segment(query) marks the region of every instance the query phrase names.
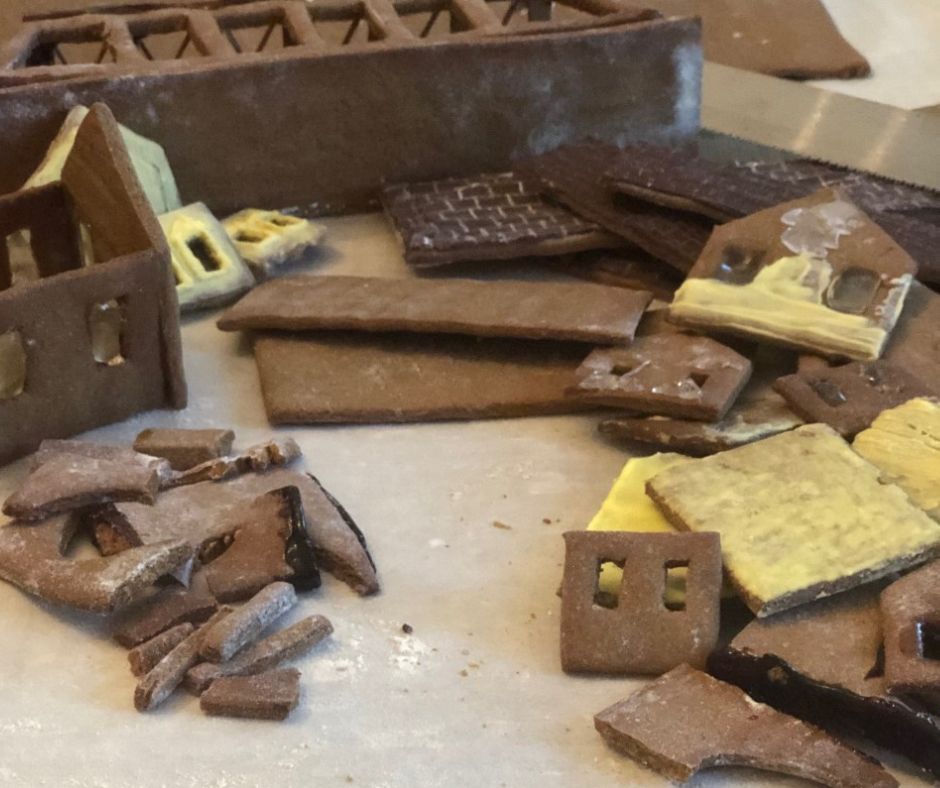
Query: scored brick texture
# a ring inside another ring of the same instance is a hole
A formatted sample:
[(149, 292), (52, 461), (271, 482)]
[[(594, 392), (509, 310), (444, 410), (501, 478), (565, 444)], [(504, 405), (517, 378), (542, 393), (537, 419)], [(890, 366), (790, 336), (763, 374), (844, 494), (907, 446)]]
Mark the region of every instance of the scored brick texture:
[(406, 258), (411, 262), (420, 262), (439, 253), (478, 252), (485, 248), (512, 244), (525, 246), (519, 254), (538, 254), (540, 244), (600, 233), (598, 225), (579, 217), (561, 206), (549, 202), (511, 172), (467, 178), (388, 186), (383, 190), (383, 203), (403, 240)]

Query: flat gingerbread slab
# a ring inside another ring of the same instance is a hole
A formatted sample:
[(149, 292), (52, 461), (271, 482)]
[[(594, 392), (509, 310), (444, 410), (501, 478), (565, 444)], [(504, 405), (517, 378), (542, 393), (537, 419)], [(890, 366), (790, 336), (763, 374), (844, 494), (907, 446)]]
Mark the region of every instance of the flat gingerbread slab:
[(649, 293), (584, 283), (485, 281), (462, 279), (393, 279), (347, 276), (300, 276), (269, 281), (254, 290), (222, 315), (217, 324), (221, 330), (351, 330), (371, 332), (405, 331), (409, 332), (466, 334), (471, 336), (569, 340), (606, 344), (628, 344), (632, 339), (640, 319), (651, 298)]
[(810, 425), (745, 446), (667, 469), (648, 482), (647, 491), (677, 529), (720, 532), (726, 572), (746, 603), (761, 618), (865, 583), (924, 562), (940, 553), (940, 530), (932, 519), (912, 504), (902, 488), (882, 481), (879, 470), (858, 456), (832, 429), (824, 425)]
[(254, 347), (267, 413), (272, 424), (348, 423), (383, 423), (478, 419), (579, 412), (591, 407), (566, 396), (566, 392), (576, 381), (575, 372), (584, 355), (584, 347), (522, 340), (480, 340), (467, 337), (345, 334), (337, 332), (326, 335), (292, 334), (267, 335), (257, 338)]
[(512, 172), (411, 184), (398, 184), (385, 187), (382, 193), (383, 205), (401, 241), (405, 258), (414, 267), (438, 266), (460, 261), (511, 259), (532, 256), (551, 256), (599, 248), (612, 248), (623, 244), (623, 240), (604, 230), (600, 226), (541, 196), (538, 190)]
[(595, 727), (608, 744), (671, 780), (685, 782), (702, 769), (718, 766), (746, 766), (800, 777), (835, 788), (894, 788), (898, 782), (876, 762), (818, 729), (751, 699), (741, 690), (684, 664), (596, 715)]
[(725, 415), (750, 377), (752, 366), (748, 359), (711, 338), (675, 333), (662, 333), (641, 337), (627, 348), (599, 348), (588, 356), (577, 371), (578, 382), (572, 393), (576, 400), (634, 411), (707, 421), (717, 421)]

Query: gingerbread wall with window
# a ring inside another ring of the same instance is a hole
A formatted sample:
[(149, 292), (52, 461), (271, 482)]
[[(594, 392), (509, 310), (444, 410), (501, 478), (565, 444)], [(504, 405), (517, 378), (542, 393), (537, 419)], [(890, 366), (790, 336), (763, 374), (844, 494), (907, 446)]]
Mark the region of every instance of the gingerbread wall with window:
[[(65, 437), (151, 409), (186, 407), (186, 390), (182, 367), (177, 303), (165, 240), (136, 180), (114, 118), (104, 105), (96, 105), (83, 123), (59, 182), (37, 189), (25, 190), (0, 198), (0, 304), (0, 463), (33, 451), (44, 438)], [(29, 246), (36, 270), (18, 279), (8, 250), (25, 242)]]

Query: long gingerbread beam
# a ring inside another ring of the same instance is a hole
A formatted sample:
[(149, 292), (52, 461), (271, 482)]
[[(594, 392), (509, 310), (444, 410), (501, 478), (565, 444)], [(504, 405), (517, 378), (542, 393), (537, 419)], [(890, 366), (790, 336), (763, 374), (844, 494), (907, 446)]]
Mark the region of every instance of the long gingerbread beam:
[[(364, 22), (388, 32), (384, 39), (345, 45), (288, 47), (271, 54), (233, 54), (174, 61), (165, 69), (132, 58), (115, 71), (0, 89), (0, 193), (16, 190), (41, 159), (44, 147), (74, 103), (107, 102), (120, 122), (164, 145), (185, 201), (202, 200), (220, 214), (246, 206), (313, 206), (320, 213), (354, 210), (372, 205), (381, 184), (505, 170), (514, 159), (588, 136), (620, 144), (638, 138), (673, 141), (696, 133), (701, 66), (700, 27), (695, 19), (648, 19), (628, 9), (567, 23), (530, 22), (518, 28), (478, 28), (431, 39), (409, 39), (392, 20), (407, 19), (406, 6), (387, 4)], [(466, 18), (485, 16), (478, 4), (460, 0)], [(89, 15), (51, 22), (83, 25), (102, 16)], [(213, 12), (246, 14), (256, 3)], [(312, 6), (340, 14), (344, 2)], [(596, 12), (615, 7), (608, 3), (579, 4)], [(115, 24), (133, 27), (132, 18)]]

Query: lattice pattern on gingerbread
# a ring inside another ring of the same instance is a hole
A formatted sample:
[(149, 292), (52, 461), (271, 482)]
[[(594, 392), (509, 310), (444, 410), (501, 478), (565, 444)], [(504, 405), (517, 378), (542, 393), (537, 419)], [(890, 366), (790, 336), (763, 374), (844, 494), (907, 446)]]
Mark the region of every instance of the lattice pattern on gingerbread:
[(274, 56), (289, 52), (318, 52), (381, 42), (412, 45), (460, 34), (514, 32), (533, 24), (579, 21), (630, 10), (618, 0), (325, 0), (311, 4), (300, 0), (266, 0), (262, 2), (203, 2), (141, 11), (132, 6), (110, 8), (107, 13), (92, 13), (30, 21), (7, 45), (0, 58), (0, 85), (63, 78), (80, 75), (167, 67), (180, 61), (210, 58), (229, 59), (247, 56)]

